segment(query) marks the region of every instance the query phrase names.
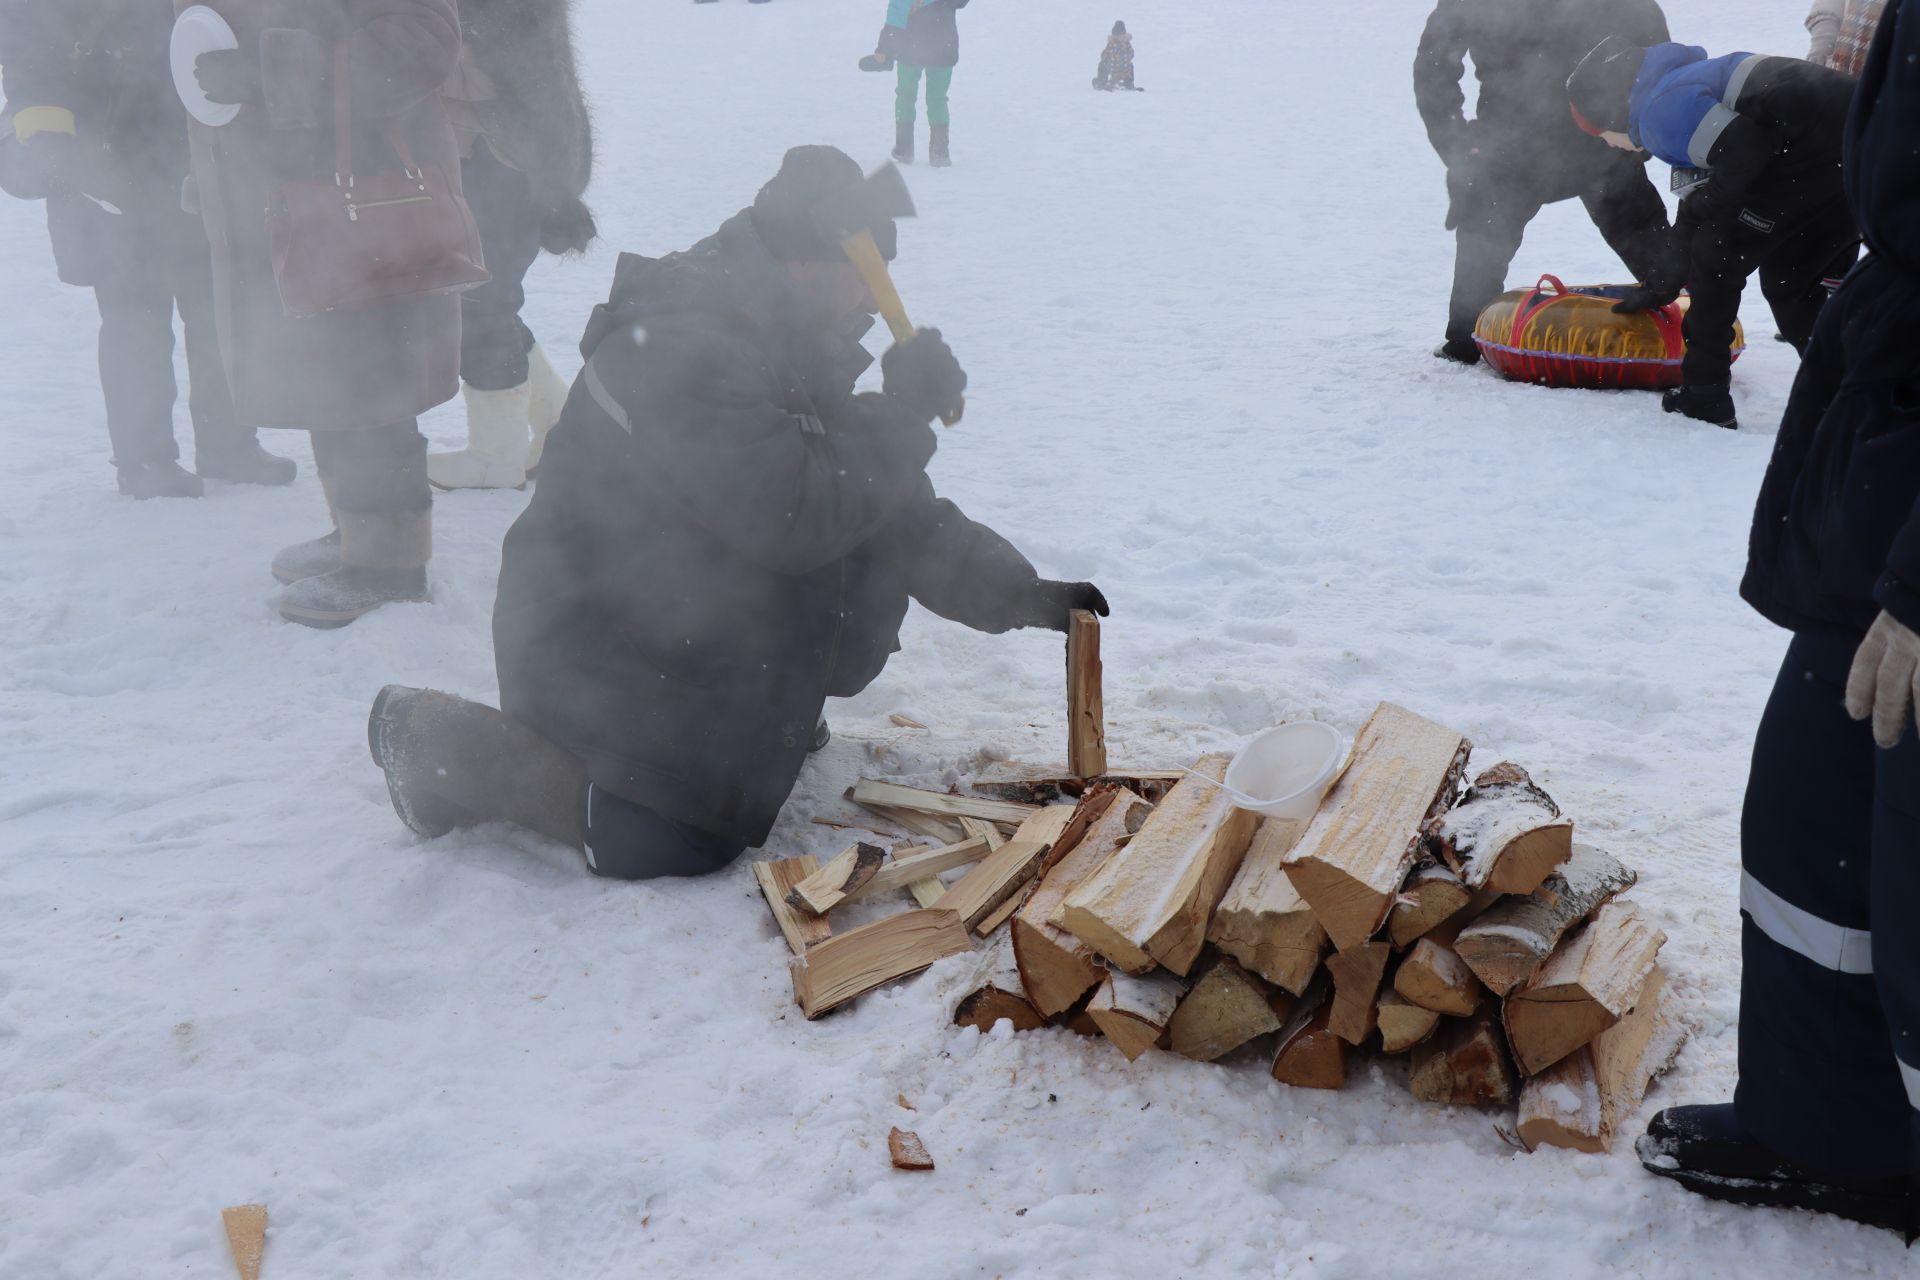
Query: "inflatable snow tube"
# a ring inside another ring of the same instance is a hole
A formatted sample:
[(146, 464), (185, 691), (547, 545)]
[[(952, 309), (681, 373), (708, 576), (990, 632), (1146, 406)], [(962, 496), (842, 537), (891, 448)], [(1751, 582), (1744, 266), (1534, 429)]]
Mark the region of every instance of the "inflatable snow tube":
[[(1485, 361), (1506, 379), (1548, 386), (1596, 389), (1663, 389), (1681, 385), (1682, 328), (1687, 298), (1658, 309), (1626, 316), (1611, 310), (1631, 285), (1566, 286), (1553, 275), (1544, 275), (1533, 288), (1506, 292), (1485, 307), (1475, 326), (1474, 339)], [(1744, 334), (1736, 321), (1732, 355), (1737, 359), (1744, 348)]]

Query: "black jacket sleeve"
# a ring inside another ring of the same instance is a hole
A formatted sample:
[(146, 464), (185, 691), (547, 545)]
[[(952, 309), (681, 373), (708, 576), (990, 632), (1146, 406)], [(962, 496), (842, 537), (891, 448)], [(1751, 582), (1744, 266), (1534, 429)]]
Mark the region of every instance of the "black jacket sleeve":
[(1415, 101), (1434, 151), (1449, 164), (1464, 148), (1469, 127), (1465, 117), (1465, 94), (1461, 85), (1470, 42), (1462, 0), (1439, 0), (1428, 20), (1420, 39), (1413, 67)]
[(976, 630), (996, 634), (1026, 625), (1035, 612), (1038, 576), (1032, 564), (999, 533), (968, 518), (953, 502), (937, 497), (930, 482), (923, 482), (912, 503), (879, 537), (887, 555), (901, 565), (911, 597), (933, 613)]
[(3, 85), (6, 101), (15, 108), (55, 106), (73, 110), (85, 106), (74, 52), (82, 37), (76, 15), (66, 4), (27, 0), (0, 0), (0, 70), (4, 70)]

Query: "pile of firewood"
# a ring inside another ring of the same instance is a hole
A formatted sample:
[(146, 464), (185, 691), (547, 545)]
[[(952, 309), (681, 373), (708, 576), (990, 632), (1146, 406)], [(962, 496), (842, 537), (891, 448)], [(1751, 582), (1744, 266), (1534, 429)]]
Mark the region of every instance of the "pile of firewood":
[[(1053, 1025), (1104, 1036), (1131, 1061), (1154, 1047), (1211, 1062), (1270, 1036), (1273, 1078), (1300, 1087), (1340, 1089), (1358, 1049), (1408, 1056), (1409, 1089), (1427, 1102), (1518, 1108), (1517, 1135), (1529, 1149), (1545, 1144), (1600, 1152), (1679, 1050), (1686, 1032), (1665, 1007), (1657, 953), (1666, 938), (1620, 895), (1637, 877), (1608, 854), (1573, 841), (1573, 824), (1519, 766), (1498, 763), (1465, 786), (1470, 745), (1461, 735), (1384, 702), (1359, 733), (1346, 767), (1308, 823), (1262, 818), (1239, 808), (1218, 788), (1228, 757), (1210, 755), (1185, 772), (976, 783), (967, 797), (863, 780), (848, 796), (880, 819), (934, 843), (892, 851), (858, 843), (823, 866), (808, 857), (755, 865), (769, 904), (794, 952), (793, 989), (808, 1019), (986, 939), (954, 1020), (986, 1030), (1004, 1018), (1018, 1031)], [(904, 890), (920, 906), (836, 935), (831, 917), (843, 903)]]

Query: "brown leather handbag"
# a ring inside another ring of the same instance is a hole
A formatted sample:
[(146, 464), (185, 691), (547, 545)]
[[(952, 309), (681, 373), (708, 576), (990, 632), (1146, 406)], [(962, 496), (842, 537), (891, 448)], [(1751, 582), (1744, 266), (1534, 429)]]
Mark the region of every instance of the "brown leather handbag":
[(389, 126), (385, 135), (402, 169), (399, 173), (361, 174), (354, 171), (348, 44), (342, 40), (335, 47), (334, 71), (336, 171), (334, 181), (285, 183), (270, 198), (267, 217), (273, 267), (283, 307), (290, 317), (305, 318), (419, 296), (460, 292), (489, 282), (478, 227), (457, 183), (436, 167), (419, 167), (398, 127)]

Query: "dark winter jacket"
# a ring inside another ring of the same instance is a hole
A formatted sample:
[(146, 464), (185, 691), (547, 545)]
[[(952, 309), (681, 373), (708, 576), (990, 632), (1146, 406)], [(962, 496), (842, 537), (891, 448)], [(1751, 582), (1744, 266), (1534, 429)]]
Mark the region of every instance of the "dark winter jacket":
[[(204, 258), (206, 241), (197, 220), (181, 208), (182, 184), (188, 169), (187, 119), (172, 84), (168, 56), (172, 8), (154, 0), (0, 0), (0, 67), (4, 67), (6, 138), (0, 145), (0, 186), (23, 198), (46, 199), (49, 230), (59, 277), (69, 283), (138, 289), (174, 278), (167, 267), (183, 258)], [(15, 140), (11, 124), (17, 112), (51, 106), (72, 112), (75, 134)]]
[[(1605, 167), (1615, 159), (1604, 142), (1579, 130), (1569, 110), (1565, 83), (1576, 65), (1601, 39), (1618, 34), (1645, 46), (1668, 40), (1666, 20), (1656, 0), (1439, 0), (1424, 29), (1413, 66), (1416, 103), (1435, 151), (1451, 166), (1475, 149), (1498, 159), (1502, 169), (1534, 177), (1543, 188), (1565, 188), (1569, 181)], [(1480, 85), (1475, 120), (1467, 121), (1461, 80), (1470, 55)]]
[(1757, 505), (1742, 596), (1768, 618), (1787, 628), (1837, 627), (1864, 632), (1882, 607), (1910, 628), (1920, 630), (1920, 342), (1920, 120), (1920, 0), (1894, 0), (1887, 8), (1864, 69), (1845, 131), (1845, 182), (1856, 216), (1873, 252), (1849, 277), (1825, 308), (1792, 394)]
[[(593, 231), (591, 216), (582, 217), (582, 200), (591, 182), (594, 144), (590, 119), (577, 73), (571, 22), (572, 0), (459, 0), (465, 40), (459, 68), (443, 90), (467, 155), (474, 137), (483, 138), (496, 157), (525, 174), (543, 223), (543, 241), (552, 252), (584, 251)], [(572, 228), (583, 228), (586, 239)]]
[(911, 66), (945, 68), (955, 67), (959, 59), (959, 40), (956, 16), (957, 10), (966, 7), (970, 0), (890, 0), (888, 20), (881, 33), (878, 51), (893, 59)]
[[(416, 163), (441, 172), (458, 189), (459, 156), (439, 91), (456, 65), (461, 39), (455, 0), (204, 0), (234, 27), (243, 52), (258, 58), (265, 98), (222, 128), (190, 125), (195, 179), (213, 252), (216, 307), (223, 352), (240, 420), (263, 426), (352, 431), (405, 421), (454, 396), (458, 390), (460, 314), (457, 295), (435, 295), (298, 319), (288, 317), (278, 294), (264, 212), (281, 185), (334, 181), (333, 52), (339, 39), (348, 41), (354, 162), (357, 171), (395, 173), (400, 164), (388, 139), (390, 129), (404, 139)], [(174, 0), (181, 10), (196, 0)]]
[(674, 820), (748, 846), (762, 843), (798, 776), (827, 696), (853, 696), (876, 677), (893, 651), (910, 597), (941, 616), (989, 632), (1017, 627), (1033, 614), (1035, 570), (1008, 542), (935, 495), (924, 469), (936, 445), (929, 424), (889, 395), (851, 392), (870, 359), (854, 340), (827, 338), (794, 314), (789, 274), (766, 248), (748, 210), (690, 251), (659, 260), (623, 257), (608, 302), (596, 310), (581, 348), (588, 361), (548, 446), (534, 499), (507, 535), (493, 625), (502, 707), (587, 759), (594, 784)]
[(1736, 53), (1710, 59), (1703, 48), (1668, 43), (1649, 49), (1629, 99), (1628, 136), (1668, 164), (1705, 170), (1709, 177), (1687, 195), (1685, 211), (1699, 222), (1738, 217), (1744, 208), (1768, 220), (1841, 200), (1841, 138), (1855, 82), (1844, 74), (1794, 58)]

